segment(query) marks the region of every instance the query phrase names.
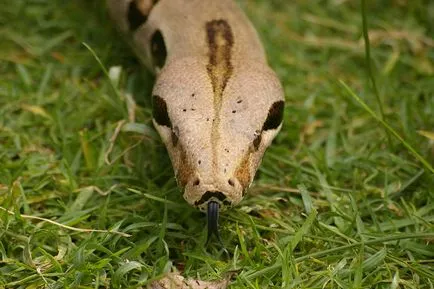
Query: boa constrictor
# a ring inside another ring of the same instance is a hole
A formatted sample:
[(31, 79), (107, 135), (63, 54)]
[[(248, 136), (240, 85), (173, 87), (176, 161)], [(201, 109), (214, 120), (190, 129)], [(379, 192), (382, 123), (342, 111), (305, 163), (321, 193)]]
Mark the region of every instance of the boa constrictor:
[(157, 76), (152, 95), (153, 107), (153, 122), (169, 153), (179, 186), (184, 189), (184, 197), (187, 202), (208, 214), (208, 239), (214, 233), (218, 236), (218, 218), (219, 210), (239, 204), (252, 181), (265, 151), (281, 128), (284, 108), (284, 97), (280, 82), (267, 63), (263, 47), (253, 26), (233, 0), (107, 0), (110, 13), (120, 30), (130, 38), (137, 56)]

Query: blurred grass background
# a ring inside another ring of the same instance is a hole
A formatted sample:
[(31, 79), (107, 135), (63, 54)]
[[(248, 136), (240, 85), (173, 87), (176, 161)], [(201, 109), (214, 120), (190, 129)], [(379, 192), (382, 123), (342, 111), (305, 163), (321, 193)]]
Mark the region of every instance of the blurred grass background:
[[(168, 156), (152, 127), (150, 99), (153, 78), (137, 61), (129, 48), (110, 23), (103, 1), (8, 0), (0, 8), (0, 178), (0, 288), (141, 288), (176, 267), (184, 276), (209, 280), (232, 278), (231, 288), (434, 288), (434, 175), (430, 170), (434, 161), (434, 2), (421, 0), (366, 1), (372, 72), (367, 72), (360, 1), (339, 0), (288, 1), (243, 0), (239, 2), (257, 28), (267, 50), (270, 64), (277, 72), (284, 86), (287, 102), (283, 129), (267, 153), (253, 186), (242, 204), (221, 217), (222, 238), (230, 254), (228, 259), (217, 243), (204, 249), (206, 220), (202, 214), (187, 205), (176, 185)], [(342, 84), (343, 82), (380, 117), (378, 98), (383, 106), (385, 121), (425, 160), (426, 166), (363, 108)], [(122, 66), (118, 81), (110, 82), (89, 49), (82, 42), (93, 49), (106, 68)], [(86, 231), (87, 229), (114, 230), (130, 235)], [(377, 87), (377, 97), (372, 84), (373, 78)]]

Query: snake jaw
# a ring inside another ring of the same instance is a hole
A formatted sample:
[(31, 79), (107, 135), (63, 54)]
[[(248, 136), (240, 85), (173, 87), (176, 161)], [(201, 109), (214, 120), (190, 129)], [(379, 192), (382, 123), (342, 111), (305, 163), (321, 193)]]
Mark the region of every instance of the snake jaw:
[(214, 201), (210, 201), (207, 205), (207, 217), (208, 225), (207, 223), (208, 231), (206, 244), (208, 244), (213, 234), (214, 235), (215, 235), (219, 242), (222, 243), (221, 238), (219, 232), (218, 222), (219, 216), (219, 208), (220, 206), (218, 202)]

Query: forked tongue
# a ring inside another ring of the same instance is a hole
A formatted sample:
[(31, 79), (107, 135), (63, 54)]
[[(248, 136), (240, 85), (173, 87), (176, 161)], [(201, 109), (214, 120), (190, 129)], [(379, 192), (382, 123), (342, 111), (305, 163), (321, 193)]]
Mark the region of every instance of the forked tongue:
[(206, 245), (208, 244), (213, 234), (214, 235), (215, 235), (220, 244), (223, 245), (219, 232), (218, 224), (219, 216), (219, 203), (218, 203), (214, 201), (210, 201), (208, 204), (207, 211), (207, 222), (208, 231)]

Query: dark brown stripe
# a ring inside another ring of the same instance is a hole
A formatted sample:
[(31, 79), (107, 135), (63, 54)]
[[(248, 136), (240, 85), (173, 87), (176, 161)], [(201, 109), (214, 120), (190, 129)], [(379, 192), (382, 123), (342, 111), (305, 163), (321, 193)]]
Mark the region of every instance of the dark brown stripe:
[(174, 129), (173, 127), (171, 136), (172, 140), (172, 144), (175, 148), (177, 146), (179, 139), (179, 128), (178, 126), (174, 126)]
[(238, 180), (245, 191), (247, 189), (251, 182), (250, 165), (251, 157), (251, 153), (252, 152), (248, 151), (239, 164), (235, 172), (235, 176)]
[(143, 1), (138, 0), (138, 1), (134, 0), (130, 2), (128, 9), (127, 18), (129, 26), (130, 31), (134, 31), (138, 29), (140, 26), (146, 22), (150, 11), (152, 7), (142, 7), (144, 6)]
[(255, 138), (253, 142), (253, 147), (254, 145), (255, 150), (258, 150), (262, 140), (262, 131), (260, 135), (259, 133)]
[(233, 71), (233, 67), (231, 63), (231, 52), (234, 42), (234, 37), (230, 26), (226, 20), (221, 19), (219, 20), (214, 20), (206, 23), (206, 27), (207, 42), (209, 49), (209, 62), (207, 66), (207, 71), (212, 85), (214, 96), (213, 100), (214, 110), (214, 120), (211, 134), (211, 138), (213, 153), (213, 166), (214, 170), (217, 170), (217, 149), (220, 136), (219, 135), (218, 131), (220, 124), (221, 116), (220, 116), (222, 104), (223, 93), (228, 81), (231, 76)]
[(166, 101), (164, 99), (157, 95), (153, 95), (152, 103), (153, 105), (152, 110), (153, 108), (153, 117), (158, 124), (162, 126), (166, 126), (170, 128), (172, 128), (172, 124), (168, 114)]
[(147, 21), (149, 15), (155, 4), (157, 4), (158, 0), (154, 0), (151, 2), (147, 0), (132, 0), (129, 4), (128, 10), (127, 13), (127, 19), (129, 26), (130, 31), (134, 32), (136, 30)]
[(231, 49), (234, 43), (232, 31), (226, 20), (214, 20), (206, 23), (207, 38), (209, 49), (209, 62), (207, 66), (208, 74), (212, 82), (214, 92), (220, 99), (228, 80), (232, 73), (233, 68), (231, 62)]
[(190, 162), (186, 152), (184, 148), (181, 146), (178, 148), (180, 152), (179, 159), (178, 170), (176, 176), (178, 183), (178, 185), (182, 188), (184, 188), (187, 184), (194, 174), (194, 169)]

